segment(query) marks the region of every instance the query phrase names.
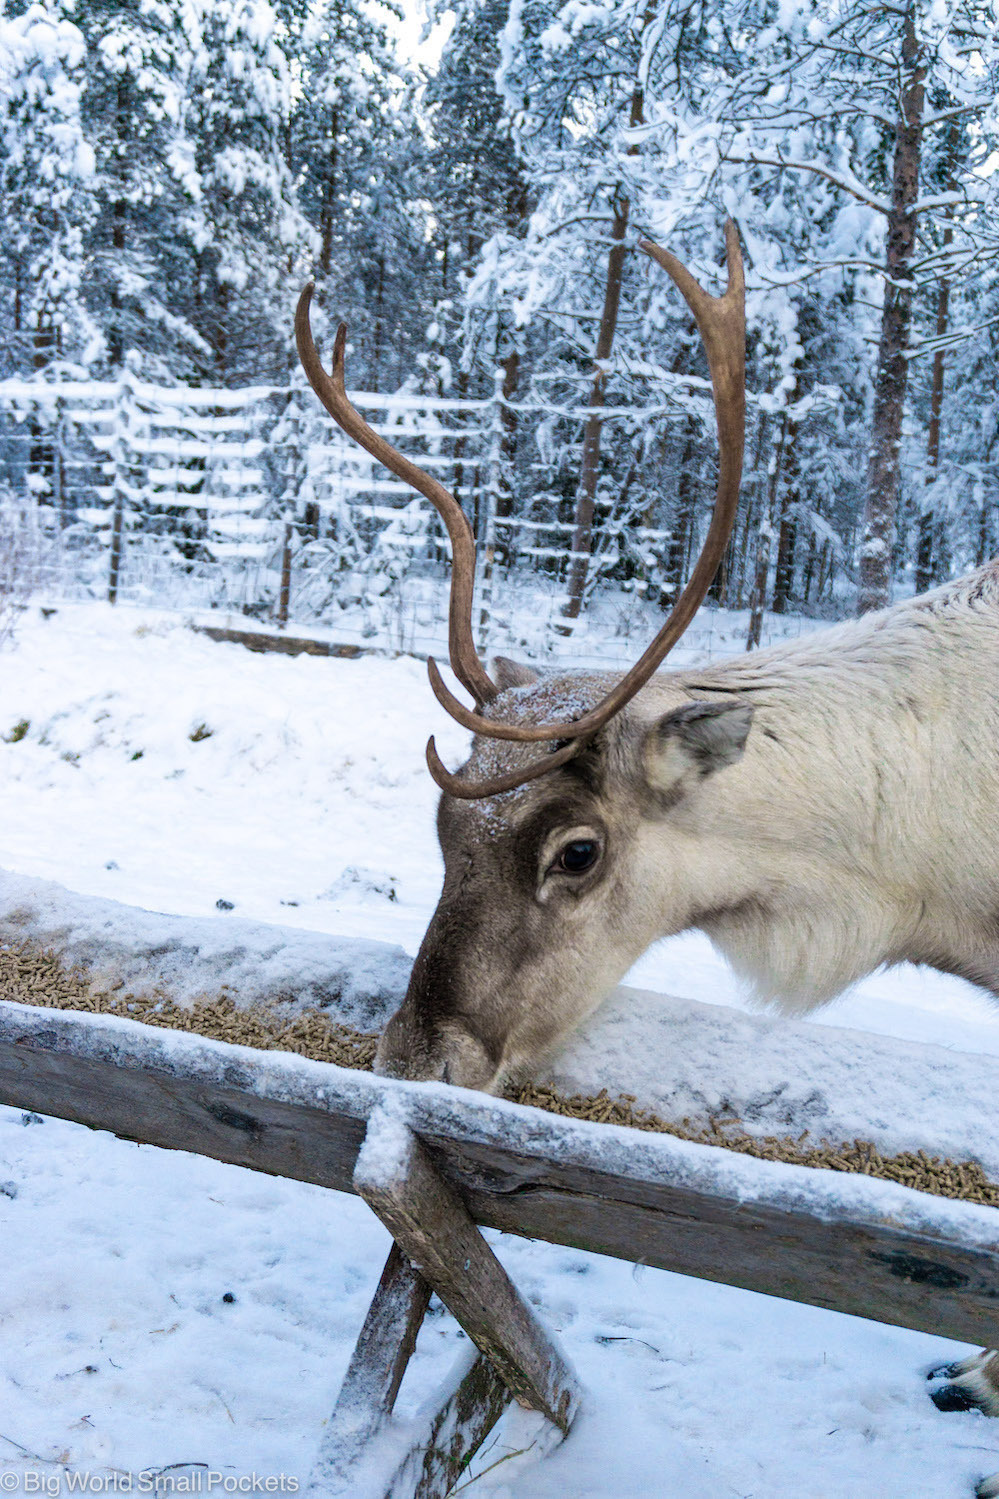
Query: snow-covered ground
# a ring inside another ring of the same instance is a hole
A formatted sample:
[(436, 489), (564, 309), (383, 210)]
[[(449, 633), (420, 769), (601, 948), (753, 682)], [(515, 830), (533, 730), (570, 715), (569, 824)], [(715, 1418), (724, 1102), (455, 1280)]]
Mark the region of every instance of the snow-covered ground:
[[(0, 655), (0, 755), (5, 793), (0, 866), (90, 895), (219, 922), (247, 918), (416, 948), (438, 892), (440, 870), (433, 830), (434, 793), (421, 754), (431, 731), (451, 764), (461, 756), (463, 733), (437, 709), (418, 661), (262, 656), (215, 644), (157, 616), (83, 605), (24, 619), (16, 648)], [(18, 1111), (0, 1110), (0, 1217), (7, 1254), (0, 1298), (0, 1475), (59, 1474), (61, 1462), (99, 1474), (198, 1462), (225, 1473), (304, 1476), (387, 1247), (385, 1234), (358, 1200), (124, 1142), (57, 1121), (23, 1123)], [(944, 1341), (540, 1244), (504, 1241), (501, 1256), (557, 1328), (591, 1395), (570, 1441), (546, 1461), (504, 1462), (474, 1481), (473, 1492), (524, 1498), (754, 1495), (758, 1499), (967, 1499), (976, 1478), (999, 1467), (999, 1425), (976, 1415), (940, 1415), (928, 1400), (922, 1372), (962, 1351)], [(960, 1052), (999, 1057), (999, 1011), (969, 985), (906, 968), (873, 977), (807, 1025), (853, 1028)], [(646, 955), (628, 980), (646, 990), (744, 1010), (730, 974), (702, 937), (681, 937)], [(448, 1319), (436, 1316), (427, 1327), (404, 1399), (418, 1401), (451, 1359), (459, 1338)], [(877, 1067), (890, 1066), (891, 1048), (876, 1047)]]

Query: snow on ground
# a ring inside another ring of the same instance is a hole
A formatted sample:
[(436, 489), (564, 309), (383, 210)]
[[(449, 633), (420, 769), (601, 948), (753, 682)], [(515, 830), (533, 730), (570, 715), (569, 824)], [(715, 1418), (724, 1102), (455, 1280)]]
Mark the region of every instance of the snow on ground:
[[(438, 891), (440, 869), (433, 832), (434, 791), (421, 759), (430, 732), (452, 764), (461, 756), (463, 735), (435, 706), (418, 661), (264, 657), (212, 643), (158, 617), (81, 605), (24, 621), (17, 649), (0, 655), (0, 755), (5, 787), (0, 866), (81, 892), (180, 915), (275, 922), (315, 932), (395, 943), (414, 953)], [(60, 1121), (24, 1122), (18, 1111), (0, 1110), (0, 1217), (7, 1254), (0, 1298), (0, 1474), (58, 1473), (60, 1461), (99, 1473), (199, 1462), (231, 1474), (304, 1475), (386, 1250), (386, 1236), (358, 1200), (189, 1157), (126, 1144)], [(736, 1495), (761, 1499), (967, 1499), (974, 1479), (999, 1467), (999, 1429), (978, 1415), (940, 1415), (926, 1397), (923, 1371), (960, 1351), (945, 1341), (561, 1249), (509, 1240), (499, 1247), (515, 1278), (557, 1328), (591, 1395), (570, 1442), (544, 1461), (503, 1462), (472, 1484), (472, 1492), (528, 1499)], [(844, 1026), (974, 1054), (999, 1055), (999, 1012), (968, 985), (906, 968), (870, 979), (807, 1026)], [(643, 959), (629, 978), (644, 989), (744, 1010), (731, 976), (703, 938), (667, 942)], [(432, 1318), (403, 1396), (412, 1406), (442, 1374), (460, 1339), (446, 1317)]]

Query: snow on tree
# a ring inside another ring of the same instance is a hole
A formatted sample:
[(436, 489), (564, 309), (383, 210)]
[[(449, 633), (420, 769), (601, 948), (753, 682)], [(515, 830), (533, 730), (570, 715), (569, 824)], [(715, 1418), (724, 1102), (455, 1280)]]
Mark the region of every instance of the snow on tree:
[[(431, 21), (449, 18), (453, 21), (436, 74), (427, 80), (421, 99), (430, 139), (427, 152), (428, 196), (432, 205), (434, 241), (438, 249), (440, 281), (436, 323), (460, 330), (469, 280), (476, 274), (484, 244), (496, 233), (518, 236), (526, 223), (528, 187), (495, 77), (500, 58), (499, 39), (508, 18), (509, 0), (466, 0), (457, 6), (441, 4), (430, 10)], [(504, 364), (509, 396), (516, 384), (516, 367), (519, 351), (511, 318), (501, 319), (502, 329), (494, 326), (501, 309), (495, 306), (471, 325), (462, 363), (466, 375), (480, 363), (484, 392), (491, 387), (492, 368), (498, 361)]]
[[(858, 585), (861, 609), (886, 601), (895, 575), (923, 589), (999, 546), (999, 470), (994, 367), (999, 325), (999, 107), (998, 0), (902, 0), (896, 8), (839, 0), (535, 0), (433, 0), (429, 24), (452, 20), (437, 70), (425, 78), (394, 53), (394, 0), (9, 0), (0, 17), (0, 338), (6, 374), (133, 371), (135, 379), (288, 384), (294, 299), (310, 271), (318, 277), (317, 336), (329, 340), (323, 317), (349, 322), (351, 384), (471, 399), (503, 394), (488, 417), (441, 439), (461, 486), (489, 451), (490, 559), (520, 561), (565, 581), (570, 622), (600, 578), (611, 578), (667, 605), (678, 593), (705, 526), (714, 486), (714, 418), (704, 356), (688, 311), (664, 275), (634, 250), (641, 232), (670, 245), (706, 287), (719, 288), (724, 217), (736, 218), (747, 257), (749, 338), (746, 467), (736, 531), (712, 592), (716, 602), (751, 606), (750, 642), (760, 639), (764, 610), (835, 609), (837, 592)], [(304, 553), (332, 528), (305, 473), (311, 407), (293, 394), (261, 481), (262, 500)], [(38, 409), (17, 435), (43, 483), (55, 447)]]
[(196, 354), (204, 361), (209, 349), (188, 320), (178, 314), (188, 276), (187, 246), (177, 240), (177, 226), (202, 192), (192, 144), (185, 132), (187, 92), (203, 58), (199, 16), (187, 0), (93, 0), (78, 13), (88, 44), (88, 82), (82, 105), (89, 137), (97, 153), (96, 212), (88, 239), (92, 272), (87, 299), (105, 334), (107, 359), (113, 370), (121, 369), (128, 349), (140, 350), (150, 375), (176, 377), (192, 371)]
[(349, 325), (351, 382), (362, 388), (383, 390), (401, 387), (415, 369), (434, 363), (425, 353), (434, 281), (425, 158), (415, 95), (419, 79), (406, 60), (397, 56), (394, 38), (402, 13), (393, 0), (319, 0), (289, 21), (296, 90), (289, 134), (289, 154), (301, 208), (318, 238), (313, 266), (317, 287), (317, 328), (325, 335), (323, 314)]
[[(743, 169), (757, 203), (774, 201), (777, 180), (802, 175), (828, 187), (839, 210), (830, 223), (819, 216), (817, 236), (809, 225), (808, 257), (796, 273), (814, 275), (824, 265), (853, 266), (879, 278), (881, 313), (874, 369), (863, 524), (858, 549), (859, 607), (862, 611), (889, 602), (896, 523), (901, 501), (903, 428), (913, 344), (914, 307), (935, 281), (934, 258), (921, 253), (934, 216), (980, 198), (975, 182), (976, 152), (965, 148), (954, 160), (950, 189), (921, 191), (921, 172), (955, 119), (975, 120), (995, 97), (997, 72), (994, 8), (990, 0), (955, 0), (945, 5), (909, 0), (901, 7), (870, 7), (857, 0), (817, 0), (793, 11), (766, 7), (733, 16), (729, 33), (738, 35), (738, 66), (715, 68), (709, 115), (718, 165), (716, 179), (732, 189), (732, 167)], [(704, 118), (686, 124), (688, 147), (704, 130)], [(667, 5), (674, 28), (687, 23)], [(658, 46), (669, 56), (668, 38)]]
[(93, 361), (99, 341), (84, 306), (82, 291), (87, 277), (84, 243), (94, 210), (88, 190), (95, 172), (94, 152), (86, 137), (81, 114), (86, 49), (83, 37), (60, 0), (30, 5), (21, 15), (0, 19), (0, 214), (3, 222), (2, 253), (3, 278), (14, 309), (6, 371), (73, 365), (79, 374)]
[(193, 148), (192, 201), (177, 226), (193, 248), (193, 263), (188, 305), (182, 309), (211, 350), (210, 375), (221, 383), (286, 374), (291, 362), (289, 331), (298, 286), (312, 238), (297, 202), (283, 147), (291, 110), (291, 78), (288, 62), (279, 45), (276, 13), (267, 0), (189, 0), (199, 26), (199, 44), (185, 102), (185, 133)]
[(670, 241), (709, 286), (715, 283), (724, 215), (703, 191), (658, 129), (666, 83), (648, 68), (650, 38), (657, 28), (655, 7), (635, 0), (623, 6), (517, 0), (504, 33), (499, 78), (524, 169), (533, 210), (523, 237), (496, 235), (487, 248), (471, 295), (484, 305), (497, 300), (540, 347), (530, 372), (533, 398), (546, 409), (538, 433), (542, 459), (552, 475), (550, 496), (560, 518), (572, 522), (566, 613), (574, 619), (598, 573), (655, 585), (664, 599), (676, 594), (711, 490), (714, 421), (704, 359), (691, 318), (667, 278), (633, 250), (639, 231)]

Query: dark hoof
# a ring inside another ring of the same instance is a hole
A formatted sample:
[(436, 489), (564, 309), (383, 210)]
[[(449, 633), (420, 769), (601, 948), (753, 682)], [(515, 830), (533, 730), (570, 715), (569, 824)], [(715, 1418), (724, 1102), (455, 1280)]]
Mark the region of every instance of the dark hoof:
[(948, 1412), (978, 1410), (988, 1417), (999, 1417), (999, 1355), (994, 1350), (986, 1349), (956, 1363), (940, 1367), (930, 1373), (929, 1378), (948, 1378), (950, 1382), (930, 1395), (940, 1410)]
[(999, 1473), (993, 1475), (989, 1478), (983, 1479), (976, 1489), (976, 1499), (999, 1499)]
[(931, 1398), (936, 1407), (943, 1412), (964, 1412), (979, 1408), (977, 1404), (966, 1391), (959, 1385), (951, 1384), (931, 1393)]

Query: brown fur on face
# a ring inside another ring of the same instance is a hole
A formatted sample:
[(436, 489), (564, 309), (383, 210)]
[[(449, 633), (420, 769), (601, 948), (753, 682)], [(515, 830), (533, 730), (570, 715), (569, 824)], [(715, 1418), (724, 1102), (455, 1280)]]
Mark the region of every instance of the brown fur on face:
[[(599, 907), (607, 884), (613, 885), (620, 850), (612, 851), (596, 790), (602, 756), (594, 751), (587, 765), (546, 778), (541, 793), (509, 794), (503, 806), (441, 798), (437, 827), (446, 866), (442, 895), (415, 962), (406, 999), (381, 1040), (376, 1066), (379, 1070), (409, 1077), (438, 1078), (487, 1089), (546, 1049), (571, 1023), (561, 995), (578, 992), (585, 979), (564, 947), (564, 933), (582, 928)], [(600, 845), (603, 854), (592, 871), (570, 876), (551, 869), (564, 843), (584, 838)]]
[[(590, 1013), (652, 941), (695, 925), (703, 928), (763, 1000), (800, 1013), (816, 1007), (880, 965), (909, 959), (963, 975), (999, 992), (999, 564), (877, 615), (697, 671), (664, 672), (654, 677), (578, 758), (514, 791), (475, 802), (442, 797), (438, 828), (446, 869), (443, 893), (417, 958), (406, 999), (382, 1040), (376, 1065), (386, 1072), (490, 1088), (531, 1065)], [(536, 723), (586, 712), (613, 684), (606, 675), (564, 673), (546, 677), (507, 665), (489, 714), (511, 721)], [(467, 771), (476, 779), (518, 768), (537, 756), (539, 747), (477, 737)], [(558, 869), (560, 848), (587, 839), (599, 844), (599, 861), (581, 875)]]

